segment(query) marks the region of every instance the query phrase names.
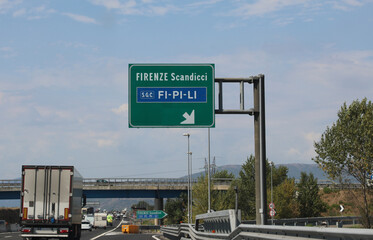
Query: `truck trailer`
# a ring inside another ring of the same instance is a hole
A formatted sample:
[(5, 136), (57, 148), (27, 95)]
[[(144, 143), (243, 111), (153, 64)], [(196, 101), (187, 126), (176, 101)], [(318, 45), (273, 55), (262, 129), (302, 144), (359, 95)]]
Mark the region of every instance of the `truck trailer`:
[(81, 226), (82, 216), (81, 212), (82, 202), (86, 202), (83, 198), (83, 178), (73, 166), (29, 166), (24, 165), (22, 168), (21, 208), (20, 207), (21, 236), (26, 240), (42, 238), (46, 239), (53, 238), (72, 240), (79, 240), (81, 235)]

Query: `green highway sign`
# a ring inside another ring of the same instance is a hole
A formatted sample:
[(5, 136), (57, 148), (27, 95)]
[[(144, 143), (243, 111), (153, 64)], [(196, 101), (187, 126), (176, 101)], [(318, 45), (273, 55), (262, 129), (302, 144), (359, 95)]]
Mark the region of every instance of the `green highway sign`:
[(136, 218), (139, 219), (161, 219), (167, 216), (167, 215), (168, 214), (161, 210), (149, 210), (145, 211), (137, 211), (136, 214)]
[(129, 64), (128, 76), (129, 88), (129, 128), (163, 128), (167, 127), (178, 128), (204, 128), (215, 127), (215, 94), (214, 90), (215, 82), (215, 68), (214, 64)]

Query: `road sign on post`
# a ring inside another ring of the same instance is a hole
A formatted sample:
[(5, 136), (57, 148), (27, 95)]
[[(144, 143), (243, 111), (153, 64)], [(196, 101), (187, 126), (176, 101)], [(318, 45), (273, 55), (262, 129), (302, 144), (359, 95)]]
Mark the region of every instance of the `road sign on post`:
[(136, 214), (137, 219), (161, 219), (167, 216), (167, 215), (168, 214), (161, 210), (149, 210), (145, 211), (137, 211)]
[(215, 73), (215, 68), (214, 64), (129, 64), (128, 76), (129, 80), (129, 127), (134, 128), (163, 128), (167, 127), (184, 128), (194, 128), (198, 127), (203, 128), (215, 127), (215, 95), (214, 91)]

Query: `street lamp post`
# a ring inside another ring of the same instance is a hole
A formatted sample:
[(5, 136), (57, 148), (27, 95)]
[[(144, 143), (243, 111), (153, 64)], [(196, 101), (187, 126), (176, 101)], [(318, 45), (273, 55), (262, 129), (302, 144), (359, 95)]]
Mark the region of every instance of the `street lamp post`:
[(189, 152), (190, 158), (190, 215), (191, 223), (193, 223), (193, 179), (192, 174), (193, 176), (192, 165), (192, 160), (193, 162), (192, 156), (192, 152)]
[[(271, 169), (271, 203), (273, 203), (273, 175), (272, 177), (273, 173), (273, 162), (271, 161), (269, 162)], [(271, 214), (271, 218), (272, 224), (273, 226), (273, 214)]]
[(188, 150), (187, 154), (188, 156), (187, 160), (188, 162), (188, 182), (187, 195), (188, 199), (187, 203), (188, 207), (187, 205), (188, 214), (187, 212), (188, 223), (192, 222), (190, 220), (190, 185), (191, 181), (190, 176), (190, 134), (188, 133), (184, 133), (183, 136), (187, 136), (188, 138)]

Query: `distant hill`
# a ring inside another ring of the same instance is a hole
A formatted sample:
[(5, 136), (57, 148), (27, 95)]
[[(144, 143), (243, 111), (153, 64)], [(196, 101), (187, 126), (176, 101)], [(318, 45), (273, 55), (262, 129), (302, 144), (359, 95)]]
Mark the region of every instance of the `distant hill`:
[(305, 164), (295, 163), (291, 164), (279, 164), (288, 168), (288, 177), (298, 179), (300, 179), (301, 172), (306, 172), (307, 174), (312, 173), (316, 179), (317, 178), (319, 180), (328, 180), (327, 175), (319, 168), (317, 164)]

